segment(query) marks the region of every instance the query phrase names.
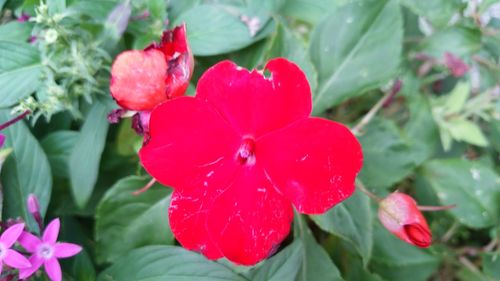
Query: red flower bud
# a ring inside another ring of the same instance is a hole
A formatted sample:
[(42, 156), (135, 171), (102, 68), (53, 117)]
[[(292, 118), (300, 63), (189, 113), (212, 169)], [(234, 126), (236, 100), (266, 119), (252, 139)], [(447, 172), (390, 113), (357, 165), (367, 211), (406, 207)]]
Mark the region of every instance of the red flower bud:
[(421, 212), (419, 210), (417, 204), (413, 198), (403, 193), (394, 192), (380, 202), (378, 214), (380, 220), (384, 227), (402, 240), (410, 244), (420, 247), (425, 248), (430, 246), (432, 241), (432, 235), (425, 219)]
[(187, 89), (194, 65), (194, 61), (193, 56), (187, 41), (185, 25), (181, 25), (174, 28), (175, 29), (165, 31), (159, 44), (153, 44), (142, 50), (131, 50), (121, 53), (114, 61), (111, 72), (110, 92), (118, 104), (126, 109), (138, 111), (148, 111), (153, 109), (157, 105), (171, 98), (183, 95)]

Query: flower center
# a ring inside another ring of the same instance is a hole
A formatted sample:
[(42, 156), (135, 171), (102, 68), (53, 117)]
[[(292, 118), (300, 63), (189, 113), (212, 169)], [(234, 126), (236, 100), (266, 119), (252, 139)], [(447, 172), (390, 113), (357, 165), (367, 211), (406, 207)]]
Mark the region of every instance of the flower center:
[(41, 244), (38, 248), (38, 252), (37, 250), (39, 257), (40, 257), (44, 259), (48, 259), (52, 258), (53, 254), (54, 254), (54, 250), (52, 246), (48, 244), (44, 243), (45, 244)]
[(245, 138), (244, 138), (240, 147), (238, 150), (237, 155), (238, 160), (243, 164), (247, 164), (251, 165), (255, 163), (255, 143), (254, 139), (247, 137)]
[(7, 250), (4, 244), (0, 242), (0, 261), (3, 260), (4, 256), (5, 257)]

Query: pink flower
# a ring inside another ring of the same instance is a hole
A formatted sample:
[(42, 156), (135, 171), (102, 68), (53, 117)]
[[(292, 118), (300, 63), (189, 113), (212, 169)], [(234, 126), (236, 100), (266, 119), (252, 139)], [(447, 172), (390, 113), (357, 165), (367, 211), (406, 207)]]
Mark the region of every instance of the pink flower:
[(317, 117), (310, 117), (312, 106), (311, 90), (305, 75), (299, 67), (286, 59), (278, 58), (269, 61), (262, 71), (249, 71), (229, 61), (220, 62), (205, 72), (198, 82), (196, 97), (178, 97), (158, 106), (151, 112), (149, 132), (150, 136), (140, 152), (141, 161), (147, 171), (161, 183), (174, 188), (169, 213), (169, 221), (174, 235), (185, 248), (201, 252), (211, 259), (224, 257), (238, 264), (253, 265), (272, 254), (289, 232), (293, 214), (292, 204), (302, 214), (321, 214), (348, 197), (354, 192), (354, 181), (362, 165), (363, 158), (360, 144), (348, 128), (341, 124)]
[(0, 275), (2, 271), (3, 263), (4, 263), (10, 267), (20, 269), (25, 268), (29, 268), (31, 265), (29, 261), (23, 256), (19, 253), (12, 249), (10, 249), (18, 239), (23, 232), (24, 227), (24, 223), (18, 223), (8, 228), (0, 237)]
[(444, 63), (454, 77), (460, 77), (464, 75), (469, 70), (469, 66), (463, 61), (458, 57), (451, 53), (447, 52), (445, 53), (444, 54)]
[(5, 140), (5, 136), (1, 134), (0, 135), (0, 148), (3, 147)]
[(62, 274), (59, 262), (58, 261), (59, 258), (65, 258), (73, 256), (80, 252), (82, 248), (78, 245), (70, 243), (65, 243), (57, 242), (60, 227), (60, 223), (59, 219), (55, 219), (50, 222), (43, 233), (42, 240), (28, 232), (23, 232), (18, 242), (29, 252), (33, 255), (28, 259), (31, 263), (31, 267), (20, 270), (20, 279), (24, 279), (30, 276), (35, 272), (43, 265), (48, 277), (53, 281), (62, 281)]
[(420, 247), (425, 248), (430, 246), (432, 241), (432, 235), (425, 218), (419, 210), (417, 204), (413, 198), (403, 193), (398, 192), (394, 192), (380, 202), (380, 205), (378, 213), (379, 218), (384, 227), (399, 238), (408, 243)]

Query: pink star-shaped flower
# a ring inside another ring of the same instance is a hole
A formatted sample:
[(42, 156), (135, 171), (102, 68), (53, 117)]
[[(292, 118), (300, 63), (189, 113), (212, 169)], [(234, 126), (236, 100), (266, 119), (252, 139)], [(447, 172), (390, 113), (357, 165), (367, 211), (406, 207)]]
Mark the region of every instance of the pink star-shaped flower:
[(24, 279), (30, 276), (35, 272), (43, 265), (48, 277), (53, 281), (62, 281), (62, 274), (60, 265), (58, 261), (59, 258), (65, 258), (73, 256), (79, 253), (82, 248), (78, 245), (70, 243), (65, 243), (57, 242), (57, 240), (60, 228), (60, 223), (59, 219), (55, 219), (49, 223), (44, 232), (43, 231), (42, 240), (28, 232), (23, 232), (19, 239), (19, 243), (29, 252), (33, 254), (29, 259), (32, 267), (21, 269), (20, 272), (20, 279)]
[(288, 234), (293, 216), (292, 203), (300, 213), (313, 214), (322, 213), (351, 195), (354, 190), (354, 180), (362, 165), (362, 151), (359, 143), (347, 127), (329, 120), (310, 116), (312, 107), (310, 87), (304, 74), (296, 65), (283, 58), (270, 60), (263, 71), (248, 71), (229, 61), (219, 63), (208, 70), (199, 80), (196, 97), (180, 97), (159, 105), (151, 114), (150, 125), (150, 138), (140, 151), (141, 162), (147, 171), (160, 182), (174, 188), (169, 213), (170, 225), (175, 236), (184, 247), (201, 252), (211, 259), (225, 257), (238, 264), (252, 265), (269, 256)]
[(31, 266), (30, 262), (23, 256), (19, 253), (11, 248), (15, 243), (23, 232), (24, 226), (23, 222), (12, 226), (7, 229), (0, 237), (0, 274), (1, 274), (4, 262), (8, 267), (19, 269), (26, 268)]

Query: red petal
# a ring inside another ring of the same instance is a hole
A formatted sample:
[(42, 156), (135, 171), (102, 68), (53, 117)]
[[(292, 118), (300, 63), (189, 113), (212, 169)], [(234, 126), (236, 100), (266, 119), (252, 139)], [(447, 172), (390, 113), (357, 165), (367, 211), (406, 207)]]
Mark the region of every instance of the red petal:
[(347, 127), (335, 122), (319, 118), (308, 118), (299, 121), (283, 129), (267, 135), (258, 140), (256, 149), (257, 159), (262, 159), (266, 171), (273, 182), (294, 204), (298, 211), (309, 214), (317, 214), (322, 213), (353, 194), (355, 177), (361, 168), (363, 158), (360, 144)]
[(250, 72), (229, 61), (219, 63), (206, 71), (199, 81), (197, 91), (197, 98), (209, 101), (224, 117), (228, 122), (232, 124), (241, 135), (249, 135), (257, 137), (271, 131), (285, 126), (296, 120), (309, 116), (311, 109), (311, 94), (309, 85), (304, 73), (294, 64), (282, 58), (269, 61), (266, 68), (272, 74), (268, 79), (261, 73), (255, 70)]
[(413, 223), (413, 224), (404, 225), (404, 230), (409, 240), (415, 245), (419, 247), (426, 248), (430, 246), (432, 242), (432, 235), (430, 231), (426, 227), (422, 225), (417, 223)]
[(160, 103), (167, 99), (166, 90), (166, 76), (167, 64), (164, 54), (157, 50), (152, 49), (145, 51), (139, 51), (135, 50), (122, 52), (114, 61), (111, 72), (110, 92), (118, 104), (123, 107), (132, 110), (150, 110)]
[(207, 103), (191, 97), (180, 97), (158, 106), (152, 113), (150, 121), (150, 139), (142, 148), (139, 153), (142, 164), (148, 172), (162, 184), (175, 187), (189, 186), (201, 188), (203, 181), (200, 176), (208, 173), (227, 159), (234, 160), (235, 154), (241, 142), (241, 138), (235, 134), (226, 122)]
[(290, 229), (290, 224), (293, 218), (293, 212), (290, 202), (280, 194), (266, 177), (263, 170), (257, 165), (247, 165), (242, 167), (233, 184), (216, 199), (208, 213), (207, 227), (211, 237), (226, 258), (236, 263), (246, 265), (253, 265), (269, 256), (279, 245), (288, 234)]

